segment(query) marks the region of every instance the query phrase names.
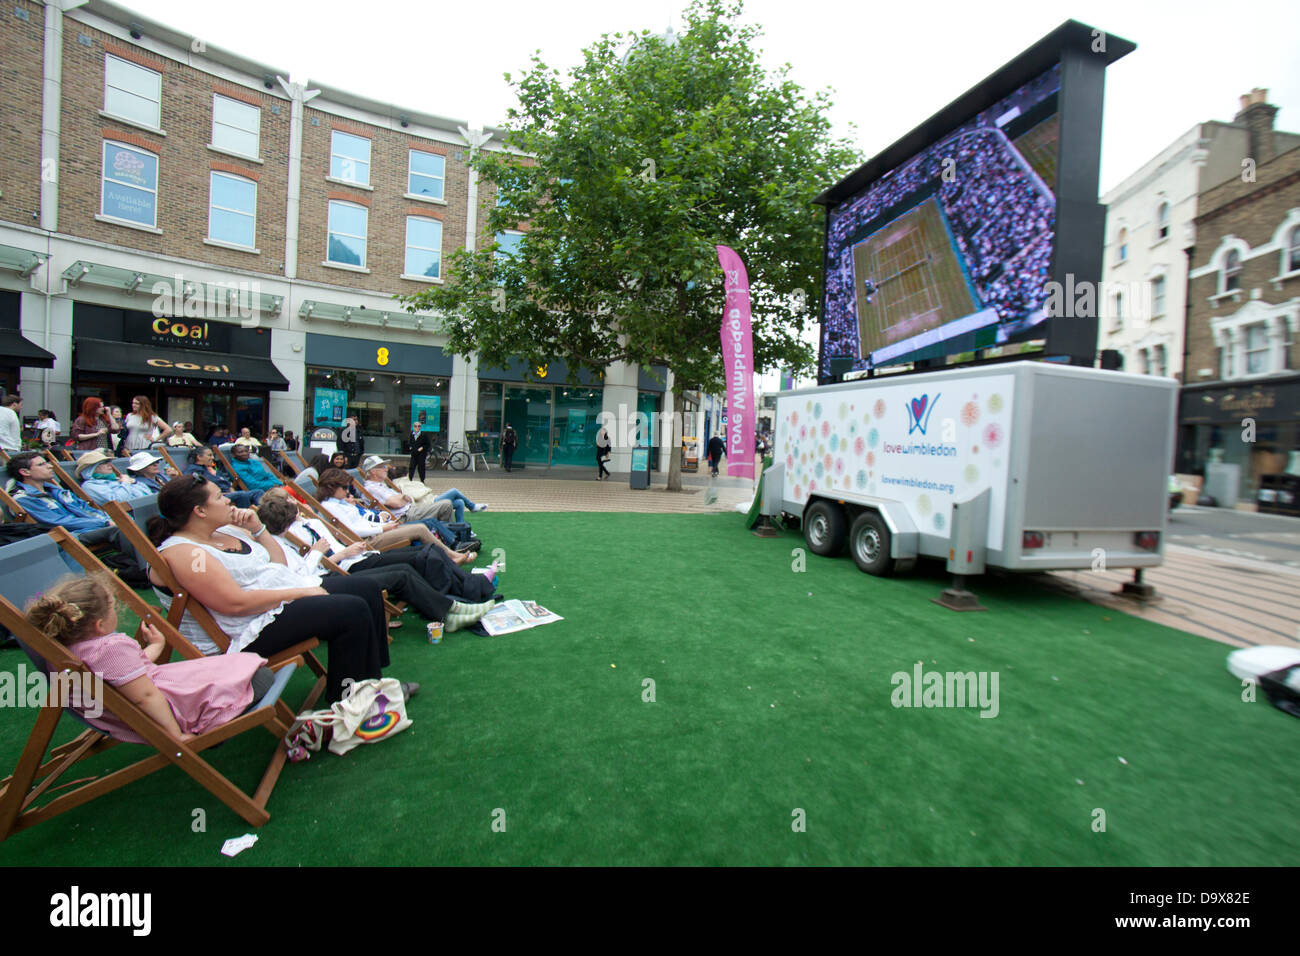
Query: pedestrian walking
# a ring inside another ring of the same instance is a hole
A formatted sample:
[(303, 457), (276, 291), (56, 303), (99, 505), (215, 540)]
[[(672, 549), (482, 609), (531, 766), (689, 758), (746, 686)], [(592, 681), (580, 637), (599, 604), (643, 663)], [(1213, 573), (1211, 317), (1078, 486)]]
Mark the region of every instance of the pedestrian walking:
[(413, 478), (418, 472), (419, 480), (423, 483), (426, 479), (427, 457), (431, 449), (431, 437), (429, 433), (424, 432), (422, 422), (417, 420), (412, 426), (410, 441), (411, 442), (408, 472)]
[(504, 469), (507, 473), (511, 471), (511, 466), (513, 457), (518, 441), (517, 434), (511, 425), (507, 424), (503, 433), (501, 442), (502, 458)]
[(610, 474), (605, 466), (605, 462), (609, 459), (612, 447), (612, 443), (607, 428), (602, 425), (597, 433), (595, 441), (598, 470), (597, 480), (603, 480), (608, 478)]
[(716, 435), (709, 439), (707, 447), (707, 456), (709, 461), (712, 478), (719, 476), (719, 468), (720, 460), (725, 451), (725, 443), (721, 436)]

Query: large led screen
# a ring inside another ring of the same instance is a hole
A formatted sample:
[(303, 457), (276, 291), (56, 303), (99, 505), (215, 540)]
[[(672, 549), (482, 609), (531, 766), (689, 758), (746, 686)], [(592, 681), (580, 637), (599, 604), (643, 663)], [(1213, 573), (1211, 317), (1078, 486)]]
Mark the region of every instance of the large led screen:
[(854, 370), (941, 356), (1041, 336), (1054, 246), (1059, 128), (1060, 68), (1057, 64), (829, 210), (821, 352), (822, 377), (830, 376), (834, 359), (850, 359)]

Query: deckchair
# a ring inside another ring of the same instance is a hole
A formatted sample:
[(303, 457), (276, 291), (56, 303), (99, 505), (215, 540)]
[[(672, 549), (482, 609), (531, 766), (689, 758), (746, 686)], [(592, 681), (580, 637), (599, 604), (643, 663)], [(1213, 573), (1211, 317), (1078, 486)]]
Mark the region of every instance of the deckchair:
[[(89, 551), (61, 528), (49, 534), (0, 548), (0, 623), (13, 632), (35, 665), (48, 675), (57, 675), (12, 775), (0, 782), (0, 840), (81, 805), (173, 763), (248, 823), (258, 827), (270, 819), (265, 807), (285, 763), (286, 752), (281, 743), (294, 717), (279, 698), (294, 669), (286, 666), (278, 672), (269, 690), (239, 717), (185, 742), (177, 741), (113, 686), (93, 679), (92, 671), (68, 648), (31, 626), (19, 610), (37, 593), (68, 572), (60, 550), (72, 557), (87, 573), (104, 572), (115, 597), (128, 605), (143, 621), (148, 620), (162, 632), (170, 647), (188, 656), (199, 652), (150, 606), (104, 569)], [(88, 728), (67, 744), (49, 748), (65, 706), (53, 688), (72, 685), (74, 674), (81, 687), (100, 687), (104, 712), (120, 720), (150, 748), (153, 754), (110, 773), (78, 779), (56, 786), (57, 780), (89, 758), (124, 742), (93, 726), (87, 718), (68, 707), (66, 712)], [(250, 797), (199, 755), (202, 751), (255, 727), (264, 727), (276, 740), (275, 749), (258, 786)], [(65, 790), (39, 807), (35, 805), (43, 796)]]
[[(152, 581), (169, 591), (172, 599), (166, 620), (178, 630), (186, 612), (221, 651), (225, 651), (230, 646), (230, 637), (223, 631), (207, 608), (192, 597), (178, 582), (166, 561), (150, 540), (144, 526), (147, 522), (145, 509), (127, 510), (121, 502), (110, 502), (103, 507), (123, 537), (130, 541), (149, 570)], [(298, 711), (311, 709), (326, 687), (326, 669), (311, 651), (321, 643), (315, 638), (311, 638), (283, 650), (268, 658), (269, 666), (275, 670), (289, 662), (303, 662), (317, 679)]]
[(7, 491), (0, 487), (0, 506), (3, 510), (7, 520), (37, 524), (36, 520), (23, 509)]
[(309, 467), (308, 463), (302, 454), (297, 451), (285, 451), (281, 455), (295, 476)]
[(238, 490), (250, 490), (233, 467), (230, 460), (229, 453), (233, 447), (233, 443), (226, 443), (211, 447), (217, 462), (231, 478), (234, 487)]
[(190, 462), (193, 449), (188, 446), (175, 446), (157, 445), (150, 449), (158, 454), (172, 467), (183, 474), (185, 468)]

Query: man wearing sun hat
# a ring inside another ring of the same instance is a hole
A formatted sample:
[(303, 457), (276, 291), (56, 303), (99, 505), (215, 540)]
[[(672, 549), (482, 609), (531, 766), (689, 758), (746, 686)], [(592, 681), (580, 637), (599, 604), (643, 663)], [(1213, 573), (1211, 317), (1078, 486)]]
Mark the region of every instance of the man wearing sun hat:
[(132, 477), (155, 493), (161, 490), (164, 484), (178, 473), (175, 468), (168, 466), (165, 471), (160, 467), (162, 458), (147, 451), (141, 451), (132, 455), (127, 470)]
[(92, 499), (101, 504), (110, 501), (127, 501), (156, 493), (152, 489), (132, 478), (119, 475), (112, 467), (110, 457), (102, 451), (96, 450), (81, 456), (76, 463), (76, 477), (85, 493)]

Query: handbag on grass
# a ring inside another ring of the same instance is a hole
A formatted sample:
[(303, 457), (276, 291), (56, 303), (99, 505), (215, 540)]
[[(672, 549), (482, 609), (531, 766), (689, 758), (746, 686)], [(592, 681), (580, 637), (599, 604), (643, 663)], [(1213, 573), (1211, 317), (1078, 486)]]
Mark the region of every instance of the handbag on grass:
[(332, 732), (328, 748), (332, 753), (343, 755), (360, 745), (384, 740), (409, 727), (413, 722), (407, 715), (404, 697), (399, 680), (391, 678), (346, 682), (344, 697), (328, 709), (306, 712), (299, 715), (285, 738), (285, 744), (294, 759), (305, 759), (307, 751), (318, 752), (324, 740), (326, 728)]

